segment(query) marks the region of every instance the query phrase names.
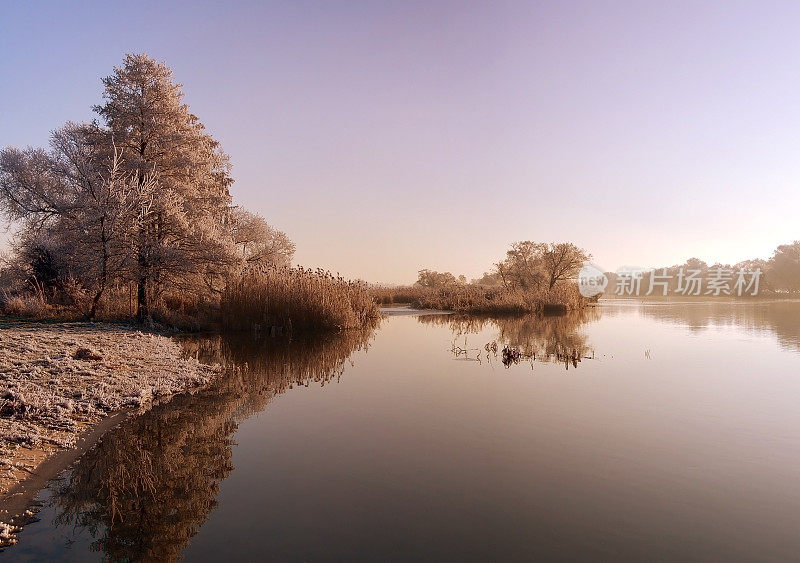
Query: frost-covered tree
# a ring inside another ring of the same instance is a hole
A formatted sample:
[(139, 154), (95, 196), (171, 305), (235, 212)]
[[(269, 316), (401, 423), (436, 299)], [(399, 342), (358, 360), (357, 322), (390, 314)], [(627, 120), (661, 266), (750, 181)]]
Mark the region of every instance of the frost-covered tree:
[(274, 228), (261, 216), (240, 208), (235, 208), (232, 212), (230, 218), (231, 232), (242, 261), (248, 264), (255, 264), (263, 266), (289, 266), (295, 251), (295, 245), (284, 232)]
[(220, 279), (232, 262), (233, 252), (227, 226), (230, 201), (229, 187), (232, 183), (228, 158), (183, 101), (182, 85), (175, 83), (170, 68), (144, 54), (128, 54), (121, 67), (116, 67), (112, 75), (104, 79), (104, 103), (94, 107), (105, 123), (115, 144), (123, 149), (125, 170), (142, 180), (148, 176), (156, 178), (146, 214), (139, 223), (139, 231), (136, 240), (138, 317), (148, 316), (151, 301), (165, 287), (172, 285), (189, 286), (203, 279), (213, 289), (215, 279)]
[(27, 264), (35, 285), (61, 286), (67, 280), (76, 280), (90, 296), (88, 315), (94, 317), (101, 297), (113, 279), (120, 276), (127, 265), (136, 201), (135, 196), (140, 182), (124, 175), (120, 170), (119, 152), (112, 152), (111, 160), (107, 161), (94, 142), (96, 131), (92, 126), (68, 124), (52, 134), (49, 150), (8, 148), (0, 152), (0, 204), (9, 219), (21, 221), (22, 228), (17, 240), (17, 251)]
[(89, 124), (68, 124), (53, 133), (49, 150), (6, 148), (0, 152), (0, 208), (9, 219), (22, 225), (16, 254), (45, 268), (56, 284), (63, 278), (75, 279), (90, 296), (89, 315), (94, 316), (104, 292), (115, 283), (131, 282), (137, 285), (137, 317), (148, 318), (153, 302), (169, 290), (200, 298), (220, 292), (230, 274), (244, 264), (289, 265), (295, 247), (285, 234), (269, 226), (264, 219), (232, 207), (229, 189), (232, 182), (228, 158), (183, 101), (181, 86), (173, 81), (171, 69), (147, 56), (130, 54), (111, 76), (104, 79), (104, 103), (94, 108), (102, 119)]

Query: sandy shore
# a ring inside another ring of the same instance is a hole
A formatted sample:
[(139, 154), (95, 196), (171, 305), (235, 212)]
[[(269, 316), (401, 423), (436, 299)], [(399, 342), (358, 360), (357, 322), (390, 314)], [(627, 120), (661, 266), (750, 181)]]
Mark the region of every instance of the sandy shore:
[[(220, 368), (203, 365), (193, 359), (181, 357), (180, 346), (168, 337), (140, 332), (129, 326), (104, 323), (38, 323), (0, 319), (0, 508), (6, 512), (0, 515), (0, 545), (14, 542), (13, 529), (3, 522), (11, 515), (8, 506), (18, 508), (22, 482), (29, 481), (44, 484), (50, 473), (97, 440), (92, 431), (109, 423), (109, 414), (121, 420), (120, 413), (143, 411), (153, 404), (174, 394), (198, 388), (209, 383)], [(61, 458), (63, 463), (53, 463), (54, 458)]]

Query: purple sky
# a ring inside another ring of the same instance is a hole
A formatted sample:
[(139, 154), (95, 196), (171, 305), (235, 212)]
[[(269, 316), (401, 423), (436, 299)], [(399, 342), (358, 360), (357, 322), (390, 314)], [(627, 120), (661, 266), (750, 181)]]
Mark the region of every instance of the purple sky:
[(595, 2), (291, 2), (280, 3), (176, 4), (144, 3), (2, 3), (0, 18), (0, 145), (44, 145), (51, 130), (66, 122), (92, 119), (90, 106), (100, 101), (101, 82), (128, 52), (145, 52), (168, 63), (184, 87), (187, 102), (232, 157), (235, 199), (287, 232), (297, 244), (296, 262), (374, 281), (411, 282), (424, 267), (477, 277), (516, 240), (573, 241), (591, 251), (601, 267), (671, 265), (692, 256), (734, 263), (750, 257), (768, 257), (776, 245), (800, 238), (800, 5), (795, 3)]

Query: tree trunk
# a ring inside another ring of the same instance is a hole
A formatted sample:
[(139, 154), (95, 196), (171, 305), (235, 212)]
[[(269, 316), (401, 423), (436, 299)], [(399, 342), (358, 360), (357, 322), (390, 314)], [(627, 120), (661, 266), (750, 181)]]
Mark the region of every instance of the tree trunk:
[(150, 315), (147, 298), (147, 278), (140, 278), (137, 283), (137, 321), (140, 323), (144, 322)]
[(103, 293), (104, 293), (104, 288), (101, 288), (95, 295), (92, 302), (88, 316), (89, 320), (94, 320), (96, 316), (98, 305)]
[(101, 265), (101, 273), (99, 283), (99, 287), (93, 299), (89, 314), (89, 320), (94, 320), (96, 316), (98, 306), (107, 284), (108, 278), (108, 263), (109, 259), (108, 244), (108, 239), (105, 234), (105, 223), (104, 218), (101, 218), (101, 227), (103, 234), (101, 237), (101, 242), (103, 249), (103, 253)]

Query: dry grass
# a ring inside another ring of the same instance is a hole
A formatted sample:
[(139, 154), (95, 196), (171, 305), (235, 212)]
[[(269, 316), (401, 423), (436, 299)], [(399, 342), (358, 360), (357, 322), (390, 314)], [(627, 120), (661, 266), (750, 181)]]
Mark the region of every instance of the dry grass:
[(37, 295), (15, 295), (4, 300), (2, 309), (6, 315), (36, 319), (52, 317), (56, 312), (56, 308), (48, 304)]
[[(325, 271), (300, 268), (252, 268), (231, 279), (222, 295), (215, 299), (200, 299), (190, 293), (171, 292), (160, 295), (151, 306), (151, 317), (155, 325), (187, 332), (206, 330), (243, 331), (261, 330), (295, 334), (358, 328), (370, 325), (380, 315), (376, 304), (364, 282), (348, 280)], [(36, 320), (78, 320), (86, 318), (86, 312), (77, 307), (51, 305), (37, 295), (22, 293), (4, 297), (0, 303), (0, 313), (9, 317)], [(117, 322), (132, 320), (135, 310), (134, 296), (129, 286), (110, 287), (100, 302), (97, 320)]]
[(382, 303), (409, 303), (414, 307), (422, 309), (449, 310), (465, 313), (480, 314), (510, 314), (514, 315), (534, 313), (559, 312), (582, 309), (587, 302), (580, 294), (575, 283), (562, 283), (552, 288), (526, 291), (476, 285), (454, 285), (437, 288), (410, 286), (395, 288), (373, 288), (372, 292), (375, 299)]
[(333, 276), (330, 272), (300, 268), (271, 268), (262, 270), (251, 269), (229, 283), (221, 298), (221, 323), (223, 331), (267, 331), (277, 326), (283, 333), (303, 333), (360, 328), (369, 324), (379, 317), (379, 311), (365, 283)]
[[(231, 280), (218, 300), (199, 300), (195, 295), (175, 292), (162, 294), (154, 303), (151, 312), (154, 324), (182, 331), (220, 330), (233, 332), (254, 330), (272, 333), (304, 333), (359, 328), (369, 325), (379, 314), (377, 304), (408, 304), (419, 309), (446, 310), (476, 314), (521, 314), (570, 311), (584, 308), (586, 302), (572, 282), (558, 284), (553, 288), (526, 291), (474, 284), (427, 287), (417, 285), (392, 287), (368, 286), (364, 282), (347, 280), (325, 271), (300, 268), (249, 269)], [(6, 296), (0, 305), (0, 312), (12, 317), (55, 320), (78, 320), (85, 317), (85, 313), (73, 308), (48, 304), (37, 295)], [(97, 320), (112, 321), (128, 321), (136, 311), (129, 286), (111, 287), (101, 302)]]

